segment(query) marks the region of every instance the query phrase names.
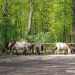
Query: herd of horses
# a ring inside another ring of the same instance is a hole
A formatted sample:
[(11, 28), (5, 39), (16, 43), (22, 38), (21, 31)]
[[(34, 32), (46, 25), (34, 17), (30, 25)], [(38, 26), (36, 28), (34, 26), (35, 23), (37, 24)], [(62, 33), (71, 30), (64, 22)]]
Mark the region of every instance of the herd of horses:
[[(23, 55), (32, 54), (30, 53), (35, 54), (39, 54), (40, 55), (42, 50), (43, 52), (44, 50), (45, 49), (43, 44), (39, 43), (35, 43), (35, 44), (22, 40), (21, 41), (17, 41), (13, 40), (14, 41), (9, 42), (7, 46), (8, 52), (8, 53), (15, 54), (22, 54)], [(55, 54), (60, 54), (60, 52), (64, 53), (65, 54), (71, 54), (72, 52), (72, 50), (70, 46), (72, 46), (66, 43), (61, 42), (57, 42), (55, 45), (55, 49), (54, 47), (55, 51)]]
[(9, 42), (7, 46), (8, 52), (11, 53), (15, 54), (13, 53), (17, 54), (21, 54), (25, 55), (30, 54), (41, 54), (41, 51), (45, 50), (43, 49), (43, 45), (39, 43), (37, 44), (38, 43), (34, 44), (23, 40), (19, 41), (14, 41), (16, 40)]

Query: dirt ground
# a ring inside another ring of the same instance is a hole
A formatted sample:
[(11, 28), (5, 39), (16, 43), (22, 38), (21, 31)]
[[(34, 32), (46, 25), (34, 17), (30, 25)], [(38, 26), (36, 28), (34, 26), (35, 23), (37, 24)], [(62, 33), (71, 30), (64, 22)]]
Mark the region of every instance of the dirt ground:
[(75, 55), (43, 55), (37, 56), (39, 55), (35, 56), (36, 55), (32, 56), (1, 56), (0, 59), (0, 75), (75, 75)]

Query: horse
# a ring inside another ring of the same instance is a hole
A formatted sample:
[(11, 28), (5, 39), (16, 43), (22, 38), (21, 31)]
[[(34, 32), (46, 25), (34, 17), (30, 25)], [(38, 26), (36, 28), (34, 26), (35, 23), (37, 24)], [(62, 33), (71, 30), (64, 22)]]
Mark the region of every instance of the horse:
[(55, 44), (56, 48), (55, 54), (60, 54), (60, 49), (63, 53), (68, 52), (66, 53), (71, 54), (71, 50), (68, 44), (62, 42), (58, 42)]
[(44, 50), (42, 49), (44, 48), (42, 44), (36, 43), (35, 45), (34, 43), (34, 48), (35, 52), (39, 55), (42, 53), (40, 52)]
[(72, 55), (73, 54), (75, 54), (75, 43), (70, 43), (70, 47)]
[[(15, 50), (17, 55), (18, 53), (21, 54), (19, 53), (23, 54), (26, 54), (28, 50), (29, 51), (30, 51), (32, 46), (31, 43), (28, 42), (23, 40), (19, 41), (14, 41), (14, 40), (10, 42), (9, 41), (8, 48), (9, 48), (11, 53), (13, 53)], [(20, 51), (22, 52), (19, 52)]]

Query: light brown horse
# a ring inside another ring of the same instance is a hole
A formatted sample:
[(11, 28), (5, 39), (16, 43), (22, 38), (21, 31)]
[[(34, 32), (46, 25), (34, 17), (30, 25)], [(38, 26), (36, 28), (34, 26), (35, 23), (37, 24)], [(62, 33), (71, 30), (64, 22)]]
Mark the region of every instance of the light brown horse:
[(15, 41), (9, 42), (8, 47), (10, 50), (10, 52), (12, 52), (16, 51), (17, 54), (19, 51), (22, 51), (21, 54), (26, 54), (26, 52), (31, 50), (31, 48), (32, 44), (26, 41), (22, 40), (20, 41)]
[(59, 42), (57, 43), (56, 44), (56, 48), (57, 48), (55, 52), (55, 54), (60, 54), (60, 51), (64, 52), (63, 53), (67, 52), (67, 54), (71, 54), (71, 50), (68, 44), (67, 43)]

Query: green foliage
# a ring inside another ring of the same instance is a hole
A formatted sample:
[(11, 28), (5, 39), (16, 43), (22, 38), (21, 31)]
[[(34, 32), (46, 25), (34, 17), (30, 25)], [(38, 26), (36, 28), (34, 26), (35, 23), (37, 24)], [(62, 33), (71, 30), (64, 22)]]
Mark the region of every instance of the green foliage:
[[(4, 40), (8, 40), (9, 41), (13, 39), (14, 39), (18, 40), (24, 38), (22, 39), (27, 39), (27, 38), (31, 40), (32, 42), (49, 43), (60, 41), (63, 42), (71, 42), (70, 38), (70, 34), (72, 30), (72, 0), (31, 0), (32, 2), (32, 6), (33, 10), (31, 18), (31, 30), (30, 34), (26, 33), (28, 32), (28, 23), (30, 8), (30, 0), (0, 0), (0, 39)], [(4, 16), (4, 13), (6, 13), (8, 14)], [(5, 4), (5, 1), (7, 1), (7, 4)]]

